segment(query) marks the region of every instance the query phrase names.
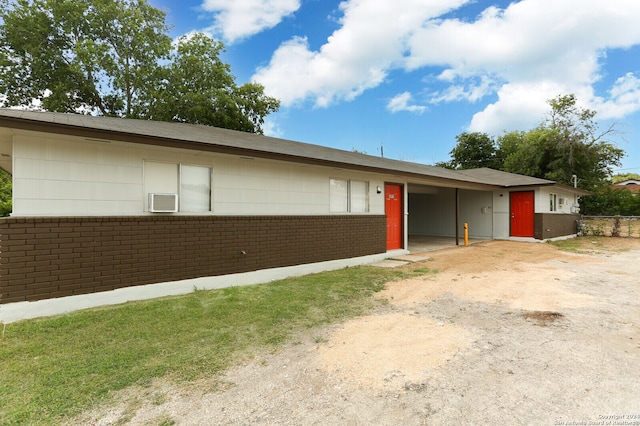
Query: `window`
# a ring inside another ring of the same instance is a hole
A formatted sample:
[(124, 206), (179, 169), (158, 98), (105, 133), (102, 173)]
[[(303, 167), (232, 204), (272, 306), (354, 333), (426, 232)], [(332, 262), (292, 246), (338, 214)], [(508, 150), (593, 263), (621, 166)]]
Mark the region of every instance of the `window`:
[(557, 211), (557, 195), (552, 193), (550, 195), (550, 211), (552, 212)]
[(360, 181), (350, 181), (350, 212), (364, 213), (369, 211), (368, 200), (368, 182)]
[(330, 179), (330, 212), (348, 212), (348, 180)]
[(369, 187), (368, 182), (362, 181), (353, 181), (341, 179), (330, 179), (330, 212), (337, 213), (346, 213), (348, 212), (359, 213), (369, 212)]
[(178, 194), (179, 211), (188, 212), (206, 212), (211, 211), (211, 177), (212, 171), (211, 167), (197, 166), (172, 163), (164, 163), (158, 162), (144, 161), (144, 188), (145, 194), (153, 193), (164, 194)]
[(180, 192), (179, 201), (180, 211), (197, 212), (202, 212), (211, 211), (211, 169), (207, 167), (180, 165)]

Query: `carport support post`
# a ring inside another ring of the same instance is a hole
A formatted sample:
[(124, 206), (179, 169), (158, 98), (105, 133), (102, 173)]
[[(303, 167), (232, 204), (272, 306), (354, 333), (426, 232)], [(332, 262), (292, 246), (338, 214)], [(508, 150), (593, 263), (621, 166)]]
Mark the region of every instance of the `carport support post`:
[(455, 230), (456, 246), (460, 245), (459, 244), (459, 188), (456, 188), (455, 193)]

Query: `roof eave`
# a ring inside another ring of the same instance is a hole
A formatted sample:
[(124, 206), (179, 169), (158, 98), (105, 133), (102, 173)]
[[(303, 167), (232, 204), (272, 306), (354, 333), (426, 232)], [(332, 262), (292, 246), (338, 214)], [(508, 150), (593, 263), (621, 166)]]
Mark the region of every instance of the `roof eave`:
[(108, 129), (79, 126), (71, 124), (34, 120), (22, 117), (16, 117), (0, 116), (0, 126), (21, 130), (48, 133), (61, 134), (84, 138), (90, 140), (101, 140), (143, 144), (170, 148), (187, 149), (199, 151), (283, 161), (370, 172), (425, 179), (435, 182), (441, 182), (453, 187), (469, 185), (481, 187), (494, 186), (476, 182), (471, 179), (457, 179), (412, 172), (390, 167), (381, 167), (313, 157), (309, 157), (265, 150), (231, 146), (227, 144), (218, 144), (212, 141), (204, 142), (154, 136)]

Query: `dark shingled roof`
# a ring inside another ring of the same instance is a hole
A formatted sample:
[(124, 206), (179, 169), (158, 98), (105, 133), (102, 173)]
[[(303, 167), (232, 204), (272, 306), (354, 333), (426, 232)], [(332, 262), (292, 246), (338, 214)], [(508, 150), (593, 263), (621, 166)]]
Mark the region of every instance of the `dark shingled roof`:
[(305, 163), (415, 177), (452, 183), (459, 182), (474, 186), (505, 187), (540, 185), (553, 185), (552, 181), (486, 169), (456, 171), (438, 167), (384, 158), (250, 133), (231, 130), (208, 126), (180, 123), (92, 116), (88, 115), (31, 111), (23, 110), (0, 108), (0, 127), (4, 127), (78, 136), (90, 139), (101, 139), (224, 153), (261, 158), (266, 158)]
[(504, 187), (542, 185), (551, 185), (556, 183), (554, 181), (505, 172), (487, 168), (479, 168), (477, 169), (460, 170), (458, 173), (471, 177), (488, 184), (499, 185)]
[(529, 186), (552, 186), (582, 195), (588, 195), (592, 192), (556, 183), (555, 181), (522, 175), (505, 172), (487, 168), (479, 168), (477, 169), (462, 170), (458, 172), (467, 176), (476, 178), (483, 183), (491, 185), (498, 185), (507, 188)]

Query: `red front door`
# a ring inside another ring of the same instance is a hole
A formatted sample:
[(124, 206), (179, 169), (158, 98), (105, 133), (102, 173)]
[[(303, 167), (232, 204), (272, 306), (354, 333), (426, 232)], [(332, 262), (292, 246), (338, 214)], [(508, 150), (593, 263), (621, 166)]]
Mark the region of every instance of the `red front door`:
[(394, 184), (385, 184), (385, 212), (387, 219), (387, 250), (400, 249), (403, 247), (403, 208), (402, 195), (403, 189), (402, 185)]
[(534, 191), (528, 191), (526, 192), (514, 192), (510, 193), (511, 228), (511, 236), (518, 237), (534, 237)]

